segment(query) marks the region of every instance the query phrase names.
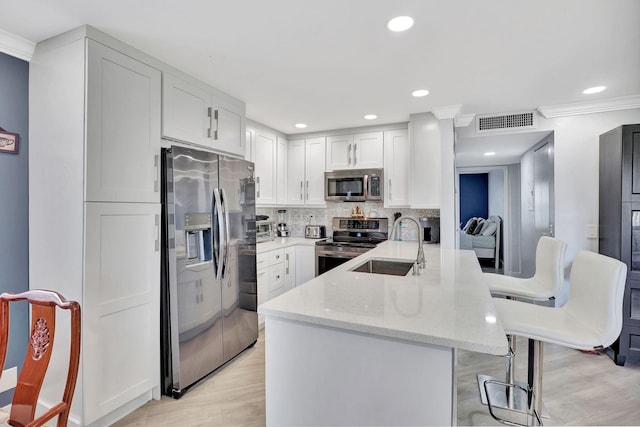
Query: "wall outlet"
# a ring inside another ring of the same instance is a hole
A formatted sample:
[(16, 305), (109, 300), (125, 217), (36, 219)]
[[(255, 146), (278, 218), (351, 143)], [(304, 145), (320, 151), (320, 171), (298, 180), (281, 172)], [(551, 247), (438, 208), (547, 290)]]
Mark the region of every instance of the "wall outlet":
[(597, 239), (598, 237), (598, 225), (590, 224), (589, 223), (586, 227), (586, 234), (588, 239)]

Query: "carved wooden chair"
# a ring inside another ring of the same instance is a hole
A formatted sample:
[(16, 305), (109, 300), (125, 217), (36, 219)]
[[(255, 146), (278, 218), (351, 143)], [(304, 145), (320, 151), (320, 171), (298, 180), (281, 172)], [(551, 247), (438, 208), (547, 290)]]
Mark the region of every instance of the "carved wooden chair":
[[(9, 326), (9, 302), (27, 300), (31, 308), (31, 324), (29, 345), (16, 386), (8, 418), (0, 416), (0, 420), (12, 426), (26, 426), (31, 427), (40, 426), (58, 415), (57, 427), (63, 427), (67, 425), (79, 367), (81, 315), (80, 306), (76, 301), (66, 301), (58, 292), (43, 290), (34, 290), (18, 294), (4, 293), (0, 296), (0, 373), (4, 368), (8, 346)], [(68, 374), (61, 402), (56, 404), (36, 419), (35, 414), (39, 395), (50, 360), (54, 344), (56, 312), (58, 308), (70, 311), (71, 327)]]

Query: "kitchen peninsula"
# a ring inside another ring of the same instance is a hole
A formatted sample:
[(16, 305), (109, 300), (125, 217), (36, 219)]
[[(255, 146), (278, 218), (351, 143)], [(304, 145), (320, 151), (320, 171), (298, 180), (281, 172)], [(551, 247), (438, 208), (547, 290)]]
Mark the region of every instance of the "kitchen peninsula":
[(370, 251), (260, 306), (258, 311), (265, 315), (266, 411), (267, 425), (454, 425), (456, 418), (456, 348), (498, 355), (507, 354), (507, 342), (477, 260), (472, 251), (442, 250), (438, 246), (425, 245), (426, 267), (419, 276), (413, 276), (411, 270), (404, 276), (363, 273), (352, 270), (370, 259), (381, 259), (415, 261), (416, 242), (387, 241)]

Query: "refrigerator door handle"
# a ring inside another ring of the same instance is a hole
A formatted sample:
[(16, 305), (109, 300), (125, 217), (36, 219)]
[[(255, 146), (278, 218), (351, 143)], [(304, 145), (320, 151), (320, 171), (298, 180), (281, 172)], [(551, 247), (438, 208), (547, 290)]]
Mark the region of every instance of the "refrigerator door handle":
[(217, 235), (218, 239), (217, 245), (219, 253), (214, 255), (215, 259), (214, 266), (215, 270), (216, 280), (221, 280), (223, 271), (223, 262), (224, 250), (223, 248), (225, 240), (224, 233), (224, 222), (220, 194), (218, 188), (214, 188), (213, 192), (214, 202), (214, 226), (218, 231)]
[(224, 277), (228, 262), (229, 255), (230, 249), (230, 235), (229, 216), (229, 212), (227, 202), (226, 192), (224, 188), (221, 188), (221, 197), (223, 214), (224, 222), (224, 244), (223, 269), (222, 276)]

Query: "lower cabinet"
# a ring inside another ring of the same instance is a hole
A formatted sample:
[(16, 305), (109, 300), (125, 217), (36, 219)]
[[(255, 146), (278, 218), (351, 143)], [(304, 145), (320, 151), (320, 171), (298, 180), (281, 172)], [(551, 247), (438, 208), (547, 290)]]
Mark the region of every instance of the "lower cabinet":
[[(315, 273), (315, 247), (306, 245), (294, 245), (286, 247), (258, 253), (256, 258), (257, 268), (258, 305), (280, 295), (285, 292), (313, 278)], [(259, 323), (262, 328), (264, 322), (263, 315), (259, 315)]]
[(77, 388), (83, 395), (81, 400), (84, 405), (84, 425), (88, 425), (155, 389), (159, 393), (160, 378), (159, 347), (159, 314), (160, 250), (159, 233), (160, 205), (144, 203), (85, 203), (85, 271), (82, 313), (82, 387)]

